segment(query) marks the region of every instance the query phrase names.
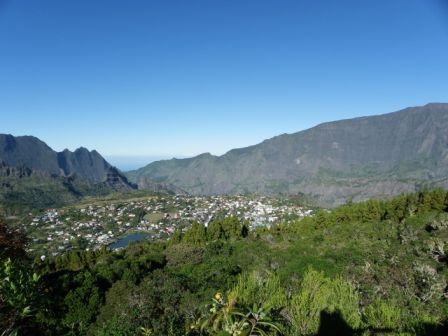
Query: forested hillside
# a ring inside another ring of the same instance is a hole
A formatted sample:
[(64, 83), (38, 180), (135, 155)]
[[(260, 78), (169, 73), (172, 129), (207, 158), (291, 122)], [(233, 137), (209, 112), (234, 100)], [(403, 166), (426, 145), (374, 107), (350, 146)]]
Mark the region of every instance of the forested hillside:
[(296, 222), (249, 232), (245, 224), (232, 217), (213, 221), (207, 227), (196, 223), (184, 234), (177, 233), (168, 241), (139, 243), (114, 253), (106, 249), (85, 252), (75, 251), (43, 261), (25, 256), (23, 238), (16, 232), (11, 232), (2, 224), (0, 233), (1, 257), (0, 288), (1, 328), (7, 335), (15, 331), (20, 335), (364, 335), (447, 335), (448, 298), (448, 192), (439, 189), (415, 194), (403, 195), (388, 201), (372, 200), (357, 204), (347, 204), (330, 212), (322, 211)]

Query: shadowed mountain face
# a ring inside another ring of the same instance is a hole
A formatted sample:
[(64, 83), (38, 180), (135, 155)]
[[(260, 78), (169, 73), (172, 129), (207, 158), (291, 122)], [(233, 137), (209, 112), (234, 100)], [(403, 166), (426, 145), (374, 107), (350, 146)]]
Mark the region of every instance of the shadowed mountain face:
[(13, 167), (25, 167), (58, 175), (60, 174), (60, 169), (57, 158), (57, 153), (39, 139), (31, 136), (27, 136), (15, 137), (11, 135), (0, 134), (0, 160), (6, 164)]
[(325, 123), (298, 133), (280, 135), (254, 146), (232, 150), (220, 157), (204, 154), (188, 159), (176, 159), (154, 162), (138, 170), (128, 173), (129, 180), (137, 183), (144, 177), (160, 182), (173, 184), (193, 194), (226, 194), (247, 193), (270, 194), (285, 193), (294, 194), (299, 192), (316, 196), (323, 205), (336, 205), (351, 199), (357, 201), (372, 197), (388, 196), (404, 192), (409, 192), (427, 186), (447, 186), (448, 168), (448, 104), (429, 104), (421, 107), (408, 108), (398, 112), (375, 116)]
[(72, 152), (66, 149), (63, 152), (57, 153), (57, 157), (59, 165), (65, 175), (69, 175), (74, 172), (81, 177), (93, 182), (99, 182), (104, 180), (110, 167), (110, 165), (99, 153), (94, 150), (90, 152), (85, 148), (81, 147)]
[(12, 167), (19, 167), (23, 166), (36, 170), (59, 176), (68, 176), (73, 174), (92, 183), (97, 183), (105, 180), (109, 169), (111, 165), (105, 161), (99, 153), (94, 150), (90, 151), (82, 147), (72, 152), (66, 149), (62, 152), (56, 152), (39, 139), (31, 136), (23, 136), (15, 137), (11, 135), (0, 134), (0, 160)]
[(70, 203), (85, 195), (105, 195), (111, 192), (126, 192), (136, 188), (122, 173), (112, 166), (96, 151), (89, 151), (82, 147), (72, 152), (68, 150), (59, 153), (54, 151), (39, 139), (31, 136), (22, 136), (18, 137), (0, 134), (0, 203), (24, 205), (30, 205), (36, 207), (45, 207)]

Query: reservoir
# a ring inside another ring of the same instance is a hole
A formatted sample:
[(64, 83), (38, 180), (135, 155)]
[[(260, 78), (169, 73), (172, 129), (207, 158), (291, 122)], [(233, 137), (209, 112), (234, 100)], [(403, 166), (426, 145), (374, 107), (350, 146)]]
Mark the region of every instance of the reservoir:
[(113, 250), (125, 247), (131, 242), (137, 241), (141, 241), (146, 239), (150, 236), (149, 235), (144, 233), (134, 233), (126, 236), (122, 238), (114, 243), (110, 244), (109, 247)]

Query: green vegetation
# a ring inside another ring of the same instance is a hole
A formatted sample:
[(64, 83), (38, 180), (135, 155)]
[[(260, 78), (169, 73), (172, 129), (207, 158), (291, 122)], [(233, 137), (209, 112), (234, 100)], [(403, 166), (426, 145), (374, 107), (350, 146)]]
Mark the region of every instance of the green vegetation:
[[(248, 232), (246, 225), (233, 217), (213, 221), (206, 227), (196, 222), (186, 233), (176, 232), (169, 241), (143, 242), (115, 252), (106, 249), (84, 252), (70, 252), (58, 257), (32, 261), (20, 252), (19, 243), (5, 227), (0, 236), (0, 242), (8, 253), (1, 254), (0, 327), (5, 334), (36, 335), (253, 335), (446, 335), (448, 311), (448, 192), (439, 189), (396, 197), (388, 201), (372, 200), (357, 204), (348, 204), (330, 212), (322, 211), (298, 221)], [(16, 288), (18, 295), (12, 295), (7, 284), (12, 279), (19, 284)]]
[(32, 175), (19, 178), (12, 176), (8, 177), (0, 176), (0, 183), (2, 187), (0, 191), (0, 215), (8, 216), (14, 214), (19, 214), (38, 209), (43, 209), (51, 207), (58, 207), (78, 203), (90, 203), (106, 199), (111, 200), (118, 197), (123, 199), (154, 194), (147, 191), (130, 191), (127, 193), (117, 193), (110, 187), (103, 183), (92, 184), (87, 181), (74, 177), (47, 176), (45, 175)]

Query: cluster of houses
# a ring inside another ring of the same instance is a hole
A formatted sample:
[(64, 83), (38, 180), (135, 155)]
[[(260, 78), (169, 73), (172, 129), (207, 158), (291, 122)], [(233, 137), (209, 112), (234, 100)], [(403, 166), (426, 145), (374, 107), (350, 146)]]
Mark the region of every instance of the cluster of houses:
[(172, 233), (178, 230), (186, 230), (192, 222), (199, 222), (207, 225), (215, 218), (234, 216), (247, 223), (252, 229), (258, 226), (268, 226), (278, 222), (301, 218), (311, 214), (311, 210), (296, 205), (282, 204), (275, 199), (266, 197), (222, 196), (200, 197), (179, 195), (175, 196), (156, 196), (133, 200), (116, 201), (108, 203), (94, 203), (89, 205), (56, 209), (51, 209), (39, 214), (29, 214), (28, 220), (24, 225), (33, 243), (30, 250), (41, 254), (43, 259), (48, 255), (57, 255), (72, 249), (97, 249), (103, 246), (108, 245), (130, 234), (137, 232), (144, 232), (154, 239), (168, 239)]

